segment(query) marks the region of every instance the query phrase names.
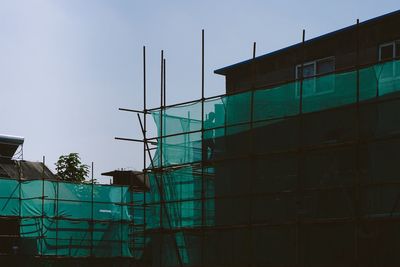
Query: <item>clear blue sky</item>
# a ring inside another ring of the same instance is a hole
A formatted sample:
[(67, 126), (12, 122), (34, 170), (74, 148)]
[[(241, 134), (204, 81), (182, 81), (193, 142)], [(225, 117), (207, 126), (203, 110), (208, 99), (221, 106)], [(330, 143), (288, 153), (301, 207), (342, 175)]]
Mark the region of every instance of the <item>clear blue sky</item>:
[(301, 30), (305, 27), (307, 39), (353, 24), (358, 17), (361, 21), (399, 9), (399, 2), (391, 0), (362, 0), (308, 1), (284, 0), (278, 1), (256, 0), (239, 1), (233, 0), (183, 0), (179, 1), (99, 0), (0, 0), (0, 84), (1, 88), (0, 123), (0, 133), (24, 136), (26, 140), (24, 150), (26, 160), (40, 161), (43, 154), (47, 159), (47, 163), (52, 169), (59, 155), (78, 151), (86, 163), (95, 162), (95, 176), (104, 182), (109, 180), (100, 178), (100, 173), (118, 168), (142, 169), (142, 145), (128, 142), (115, 141), (114, 136), (141, 138), (137, 121), (133, 114), (116, 111), (118, 107), (142, 108), (142, 80), (141, 47), (146, 44), (148, 51), (148, 82), (150, 107), (159, 104), (159, 54), (161, 49), (165, 50), (168, 66), (167, 103), (175, 103), (200, 97), (200, 52), (201, 28), (206, 30), (206, 96), (224, 93), (224, 77), (213, 74), (213, 70), (247, 59), (252, 55), (252, 42), (257, 41), (257, 54), (261, 55), (301, 41)]

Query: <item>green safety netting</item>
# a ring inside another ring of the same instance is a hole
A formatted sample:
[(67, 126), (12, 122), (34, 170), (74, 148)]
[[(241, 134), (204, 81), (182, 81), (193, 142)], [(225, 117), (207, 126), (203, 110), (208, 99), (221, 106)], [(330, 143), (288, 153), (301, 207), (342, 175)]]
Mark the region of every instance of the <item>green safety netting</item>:
[(130, 191), (128, 186), (119, 186), (97, 185), (40, 180), (24, 181), (2, 178), (0, 182), (0, 216), (13, 216), (21, 218), (20, 227), (20, 237), (26, 241), (30, 239), (34, 247), (24, 245), (21, 249), (32, 249), (23, 253), (51, 256), (60, 256), (81, 257), (85, 256), (110, 257), (140, 257), (143, 251), (144, 242), (143, 238), (135, 237), (135, 225), (143, 225), (144, 218), (143, 207), (143, 193), (134, 193)]
[[(164, 167), (198, 162), (202, 160), (202, 135), (204, 140), (217, 138), (248, 131), (250, 127), (255, 128), (275, 123), (280, 120), (298, 115), (321, 111), (353, 104), (357, 102), (357, 94), (359, 94), (359, 101), (365, 101), (399, 91), (400, 81), (400, 61), (396, 60), (379, 64), (353, 71), (331, 74), (319, 77), (307, 78), (303, 80), (302, 85), (297, 81), (271, 88), (262, 89), (224, 96), (194, 103), (163, 108), (161, 117), (161, 110), (156, 110), (152, 112), (153, 117), (158, 129), (158, 149), (154, 159), (154, 165)], [(212, 121), (208, 120), (210, 113), (214, 113), (216, 118)], [(204, 134), (201, 133), (202, 123), (204, 128)], [(304, 96), (300, 97), (300, 87)], [(357, 93), (357, 84), (359, 84), (359, 93)], [(218, 148), (215, 152), (214, 158), (218, 153)], [(162, 149), (162, 157), (158, 156)], [(211, 153), (209, 148), (207, 154)]]
[[(234, 230), (219, 232), (203, 230), (203, 242), (199, 238), (199, 234), (191, 233), (188, 229), (207, 229), (212, 226), (238, 226), (268, 221), (273, 222), (283, 219), (293, 220), (307, 209), (299, 208), (296, 195), (274, 197), (261, 195), (268, 193), (295, 190), (299, 158), (290, 154), (305, 146), (338, 143), (358, 139), (355, 124), (360, 126), (360, 135), (370, 138), (399, 129), (398, 121), (388, 105), (362, 106), (358, 116), (354, 103), (367, 103), (377, 99), (389, 99), (400, 91), (400, 61), (396, 60), (354, 70), (310, 78), (270, 88), (260, 89), (151, 111), (158, 130), (157, 150), (153, 157), (153, 168), (164, 167), (163, 171), (150, 172), (151, 196), (147, 204), (151, 210), (151, 228), (172, 229), (164, 239), (154, 237), (153, 242), (159, 245), (161, 266), (179, 266), (177, 256), (185, 264), (200, 264), (201, 258), (212, 266), (232, 266), (239, 263), (274, 264), (267, 260), (263, 262), (265, 254), (272, 258), (284, 258), (275, 248), (288, 248), (296, 242), (288, 237), (294, 232), (294, 228), (260, 229), (250, 233), (245, 230)], [(305, 182), (315, 187), (321, 186), (322, 180), (329, 185), (331, 177), (336, 177), (339, 186), (347, 186), (353, 182), (348, 173), (356, 173), (354, 159), (356, 153), (351, 149), (341, 152), (326, 152), (316, 155), (305, 156), (305, 165), (319, 162), (322, 167), (309, 170), (308, 165), (302, 167), (307, 170)], [(338, 212), (334, 207), (350, 205), (352, 197), (340, 191), (327, 196), (337, 204), (332, 203), (318, 195), (302, 196), (304, 203), (331, 203), (327, 206), (307, 216), (323, 218), (352, 216), (353, 207)], [(377, 157), (378, 150), (369, 146), (360, 148), (367, 157), (362, 161), (364, 172), (369, 174), (386, 169), (377, 163), (368, 165), (371, 159)], [(287, 151), (285, 155), (264, 159), (250, 160), (252, 153), (279, 153)], [(371, 198), (368, 205), (390, 205), (375, 198)], [(265, 247), (270, 248), (273, 255), (259, 251)], [(339, 233), (329, 232), (329, 235), (341, 237), (344, 232)], [(300, 131), (299, 114), (304, 117)], [(238, 156), (245, 156), (239, 160), (234, 158)], [(393, 158), (400, 158), (397, 154)]]
[[(290, 194), (280, 197), (263, 196), (267, 192), (290, 192), (296, 185), (295, 180), (299, 159), (290, 154), (264, 159), (234, 159), (235, 156), (295, 149), (301, 146), (352, 140), (356, 138), (354, 110), (344, 111), (358, 100), (363, 104), (376, 99), (389, 99), (400, 90), (400, 61), (392, 61), (352, 71), (327, 75), (268, 88), (215, 98), (190, 104), (170, 107), (152, 112), (158, 131), (158, 145), (153, 161), (155, 168), (162, 166), (166, 169), (149, 173), (151, 192), (145, 204), (141, 194), (130, 192), (127, 186), (109, 186), (47, 181), (21, 181), (10, 179), (0, 179), (0, 216), (21, 216), (20, 234), (23, 238), (33, 240), (38, 254), (76, 257), (94, 255), (100, 257), (119, 256), (141, 258), (145, 242), (142, 231), (150, 230), (154, 252), (153, 263), (160, 260), (160, 266), (177, 266), (177, 256), (183, 264), (198, 264), (202, 260), (216, 266), (230, 266), (251, 261), (255, 264), (273, 264), (272, 258), (296, 258), (279, 255), (282, 250), (292, 256), (295, 229), (290, 226), (258, 229), (251, 233), (241, 230), (207, 231), (207, 227), (245, 224), (296, 218), (296, 213), (309, 218), (350, 217), (354, 209), (336, 209), (348, 206), (351, 199), (344, 190), (326, 194), (304, 196), (304, 203), (319, 203), (319, 207), (298, 210), (297, 198)], [(358, 170), (353, 169), (355, 149), (320, 153), (314, 152), (304, 158), (304, 186), (314, 188), (323, 185), (336, 185), (345, 186), (352, 183), (351, 174)], [(379, 162), (389, 150), (392, 159), (400, 159), (399, 149), (391, 151), (392, 147), (400, 147), (400, 142), (376, 144), (359, 148), (365, 156), (359, 164), (365, 166), (366, 180), (395, 180), (397, 162)], [(367, 139), (398, 131), (399, 119), (392, 106), (386, 103), (379, 106), (363, 106), (360, 112), (360, 131)], [(362, 192), (369, 197), (363, 212), (369, 216), (385, 216), (392, 208), (397, 196), (394, 190), (381, 191), (372, 188)], [(315, 228), (311, 239), (328, 233), (333, 238), (343, 238), (333, 229)], [(308, 131), (299, 136), (298, 116), (305, 113), (303, 126)], [(354, 236), (351, 225), (341, 225), (343, 237)], [(335, 115), (322, 117), (313, 114), (341, 108)], [(144, 225), (144, 208), (150, 208), (146, 213), (147, 229), (136, 230), (138, 225)], [(204, 228), (202, 241), (197, 233), (189, 229)], [(337, 242), (338, 249), (351, 242)], [(257, 250), (267, 248), (276, 253), (267, 253)], [(317, 238), (306, 246), (320, 243)], [(156, 229), (166, 229), (167, 236)], [(321, 249), (316, 244), (314, 250)]]

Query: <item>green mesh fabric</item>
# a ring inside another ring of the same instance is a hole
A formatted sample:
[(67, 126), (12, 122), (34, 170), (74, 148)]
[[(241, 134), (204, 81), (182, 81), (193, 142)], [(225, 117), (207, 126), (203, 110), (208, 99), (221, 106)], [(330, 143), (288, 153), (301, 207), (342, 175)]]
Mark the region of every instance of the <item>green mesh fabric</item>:
[[(399, 91), (400, 61), (391, 61), (354, 71), (332, 74), (319, 77), (305, 79), (302, 83), (298, 81), (275, 87), (230, 95), (204, 101), (204, 113), (202, 117), (202, 103), (198, 102), (186, 105), (179, 105), (151, 112), (158, 129), (158, 148), (154, 160), (155, 166), (171, 166), (199, 162), (202, 158), (202, 140), (212, 139), (245, 132), (252, 128), (266, 125), (277, 119), (283, 119), (300, 114), (310, 113), (350, 105), (357, 102), (357, 75), (359, 84), (359, 100), (364, 101)], [(215, 118), (210, 124), (208, 120), (210, 113), (215, 113)], [(301, 87), (304, 95), (300, 98)], [(203, 125), (204, 133), (200, 132)], [(159, 156), (162, 150), (162, 157)]]
[[(133, 239), (135, 230), (134, 225), (143, 225), (144, 216), (143, 211), (143, 194), (130, 192), (127, 186), (114, 186), (83, 184), (36, 180), (19, 182), (18, 180), (1, 178), (0, 183), (0, 216), (21, 216), (20, 234), (22, 238), (34, 240), (37, 245), (36, 249), (39, 255), (54, 256), (84, 257), (92, 255), (98, 257), (135, 257), (140, 258), (143, 251), (144, 241), (139, 238)], [(25, 251), (29, 254), (34, 251)]]
[[(360, 188), (360, 213), (369, 218), (397, 218), (398, 189), (389, 183), (398, 184), (400, 141), (386, 141), (382, 138), (400, 133), (400, 120), (398, 114), (400, 83), (400, 63), (396, 60), (352, 71), (321, 76), (274, 87), (215, 98), (186, 105), (180, 105), (152, 112), (158, 130), (157, 149), (153, 157), (154, 170), (149, 173), (151, 191), (145, 204), (141, 195), (130, 193), (127, 187), (94, 186), (92, 203), (92, 185), (35, 181), (0, 180), (0, 216), (21, 216), (21, 237), (35, 239), (39, 253), (44, 255), (85, 256), (92, 254), (101, 257), (123, 256), (141, 258), (145, 242), (139, 229), (131, 225), (143, 225), (145, 206), (147, 226), (151, 237), (153, 266), (179, 266), (180, 262), (188, 266), (239, 266), (251, 264), (255, 266), (294, 266), (297, 250), (306, 266), (348, 266), (347, 253), (354, 255), (351, 238), (360, 232), (348, 219), (354, 216), (353, 197), (354, 173), (360, 173), (364, 187)], [(343, 219), (343, 222), (296, 229), (294, 223), (299, 216), (310, 220)], [(382, 230), (382, 242), (397, 244), (398, 235), (393, 235), (399, 225), (389, 222), (384, 228), (377, 224), (372, 227)], [(325, 151), (309, 150), (300, 158), (292, 151), (315, 146), (328, 146)], [(366, 237), (360, 237), (360, 250), (380, 242), (369, 243), (369, 230), (362, 229)], [(296, 192), (299, 166), (303, 169), (301, 174), (304, 191)], [(318, 257), (306, 258), (311, 251), (315, 255), (323, 255), (328, 262), (318, 262)], [(346, 145), (358, 139), (368, 140), (356, 147)], [(271, 153), (266, 157), (253, 158), (253, 154)], [(383, 258), (390, 258), (385, 251), (380, 251)], [(356, 105), (358, 99), (361, 103), (357, 116)], [(331, 144), (341, 144), (337, 148), (328, 149)], [(325, 187), (330, 189), (326, 192), (315, 191)], [(369, 256), (368, 250), (357, 252)], [(257, 225), (248, 231), (247, 225)], [(390, 185), (375, 186), (377, 182)], [(359, 125), (359, 134), (354, 125)], [(356, 154), (360, 157), (356, 165)]]
[[(151, 195), (149, 203), (152, 229), (168, 229), (164, 237), (154, 236), (153, 245), (163, 252), (153, 258), (160, 257), (160, 266), (179, 266), (177, 257), (188, 266), (201, 265), (201, 259), (212, 266), (230, 266), (253, 263), (258, 266), (268, 265), (291, 266), (292, 262), (279, 263), (262, 259), (267, 251), (260, 252), (258, 248), (268, 247), (273, 251), (280, 246), (282, 251), (290, 251), (296, 240), (288, 238), (295, 232), (293, 226), (260, 229), (249, 232), (242, 230), (207, 231), (207, 227), (227, 225), (233, 227), (259, 223), (262, 219), (272, 222), (285, 218), (294, 220), (303, 210), (296, 211), (298, 204), (295, 196), (262, 196), (267, 192), (277, 192), (295, 190), (299, 159), (292, 154), (302, 146), (313, 146), (352, 141), (356, 139), (356, 103), (365, 104), (379, 98), (390, 98), (400, 91), (400, 62), (396, 60), (351, 71), (310, 78), (278, 86), (210, 99), (186, 105), (179, 105), (151, 112), (158, 130), (157, 150), (153, 157), (154, 167), (162, 167), (163, 171), (150, 172)], [(326, 178), (325, 172), (346, 167), (353, 162), (354, 150), (344, 152), (315, 154), (305, 157), (305, 182), (317, 187), (320, 179)], [(377, 137), (391, 131), (395, 131), (399, 121), (395, 115), (388, 116), (387, 122), (383, 120), (375, 124), (370, 122), (381, 117), (387, 105), (372, 108), (364, 104), (360, 109), (360, 127), (361, 135)], [(338, 212), (329, 206), (319, 213), (317, 218), (349, 216), (348, 210)], [(249, 160), (253, 153), (280, 153), (288, 150), (284, 157), (272, 156), (267, 159)], [(345, 208), (347, 199), (341, 191), (330, 197), (340, 206)], [(347, 175), (356, 171), (346, 169), (336, 183), (342, 186), (348, 186)], [(299, 114), (303, 116), (302, 127), (308, 132), (300, 134)], [(308, 168), (308, 161), (325, 166), (320, 168)], [(191, 233), (189, 229), (203, 229), (203, 242), (198, 232)], [(315, 195), (304, 196), (304, 203), (318, 203), (306, 201)], [(248, 158), (230, 159), (242, 155)], [(273, 254), (278, 257), (281, 253), (277, 251)], [(351, 233), (350, 228), (342, 227)], [(375, 153), (370, 151), (370, 158)]]

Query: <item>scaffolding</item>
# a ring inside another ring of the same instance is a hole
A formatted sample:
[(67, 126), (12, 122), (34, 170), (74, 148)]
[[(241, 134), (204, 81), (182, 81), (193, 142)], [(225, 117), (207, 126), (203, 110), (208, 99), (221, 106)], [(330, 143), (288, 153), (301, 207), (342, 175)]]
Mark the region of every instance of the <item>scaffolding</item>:
[[(304, 77), (302, 72), (299, 79), (269, 87), (205, 98), (204, 89), (204, 30), (202, 36), (202, 68), (201, 99), (173, 105), (166, 105), (166, 61), (161, 51), (161, 65), (160, 108), (148, 108), (146, 97), (146, 51), (143, 47), (144, 110), (120, 109), (137, 113), (143, 139), (118, 138), (143, 143), (143, 178), (149, 180), (150, 192), (136, 191), (131, 186), (109, 186), (92, 183), (81, 184), (47, 180), (0, 179), (0, 195), (1, 217), (20, 219), (19, 237), (23, 240), (31, 240), (35, 251), (32, 256), (50, 261), (75, 259), (106, 260), (138, 266), (319, 266), (398, 266), (400, 262), (394, 255), (400, 249), (399, 212), (400, 110), (400, 59), (396, 59), (362, 66), (357, 64), (353, 67), (314, 77)], [(157, 128), (156, 136), (148, 137), (149, 117), (153, 119)]]
[[(161, 102), (158, 108), (148, 109), (146, 105), (146, 84), (145, 49), (143, 49), (144, 75), (144, 106), (143, 111), (120, 109), (137, 113), (144, 139), (116, 138), (123, 140), (143, 142), (144, 174), (149, 176), (151, 192), (143, 201), (148, 208), (144, 236), (149, 237), (152, 254), (152, 266), (395, 266), (400, 262), (391, 254), (400, 249), (399, 222), (399, 173), (398, 163), (400, 159), (400, 63), (398, 59), (361, 66), (357, 64), (353, 67), (314, 77), (303, 77), (302, 72), (299, 79), (266, 88), (256, 88), (244, 92), (205, 98), (204, 93), (204, 31), (202, 41), (202, 96), (200, 100), (171, 105), (165, 104), (165, 59), (161, 53)], [(147, 116), (152, 117), (157, 127), (157, 136), (148, 137), (146, 126)]]
[(8, 252), (2, 250), (2, 261), (11, 265), (20, 266), (43, 266), (46, 262), (48, 266), (59, 265), (64, 262), (68, 264), (77, 264), (90, 266), (93, 262), (129, 264), (143, 257), (145, 242), (137, 232), (143, 232), (145, 209), (142, 199), (147, 190), (135, 188), (129, 185), (124, 186), (95, 184), (92, 176), (92, 182), (84, 183), (78, 183), (55, 180), (32, 180), (0, 178), (0, 220), (16, 220), (18, 230), (13, 236), (1, 234), (0, 238), (11, 238), (12, 242)]

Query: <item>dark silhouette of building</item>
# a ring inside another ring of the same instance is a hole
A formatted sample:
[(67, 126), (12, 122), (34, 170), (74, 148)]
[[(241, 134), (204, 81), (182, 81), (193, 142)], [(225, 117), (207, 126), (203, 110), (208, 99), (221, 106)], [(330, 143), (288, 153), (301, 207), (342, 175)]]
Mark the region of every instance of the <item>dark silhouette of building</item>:
[[(400, 29), (400, 10), (264, 55), (214, 71), (226, 77), (226, 95), (173, 106), (173, 113), (166, 108), (162, 119), (155, 120), (165, 137), (157, 139), (162, 150), (163, 161), (153, 169), (153, 180), (165, 181), (161, 188), (153, 190), (165, 199), (150, 204), (160, 214), (152, 213), (162, 222), (154, 233), (153, 263), (162, 266), (396, 266), (400, 263), (394, 252), (400, 249), (399, 169), (400, 155)], [(209, 136), (213, 130), (213, 158), (199, 157)], [(215, 129), (205, 127), (205, 114), (215, 112)], [(201, 107), (198, 117), (192, 116), (196, 107)]]

